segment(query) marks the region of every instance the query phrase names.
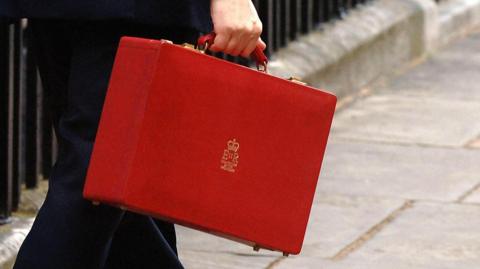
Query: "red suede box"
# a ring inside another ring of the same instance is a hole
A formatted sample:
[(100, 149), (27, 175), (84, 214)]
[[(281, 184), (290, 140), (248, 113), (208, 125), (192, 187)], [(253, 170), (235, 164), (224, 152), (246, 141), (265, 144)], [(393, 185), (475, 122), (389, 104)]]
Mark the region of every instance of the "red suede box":
[(298, 254), (301, 249), (336, 103), (336, 97), (332, 94), (218, 59), (166, 41), (124, 37), (120, 42), (89, 168), (84, 193), (85, 198), (168, 220), (172, 222), (228, 238), (257, 247), (281, 251), (285, 253)]

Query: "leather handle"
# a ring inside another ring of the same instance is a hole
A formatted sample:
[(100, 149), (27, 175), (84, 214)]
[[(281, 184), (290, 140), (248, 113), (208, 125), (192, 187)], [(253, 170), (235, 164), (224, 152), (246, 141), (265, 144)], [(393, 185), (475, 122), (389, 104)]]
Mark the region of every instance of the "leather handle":
[[(251, 56), (256, 62), (257, 68), (260, 72), (261, 71), (267, 72), (267, 67), (268, 59), (266, 55), (264, 53), (261, 47), (257, 45), (254, 51), (252, 52)], [(210, 33), (205, 35), (200, 36), (197, 41), (197, 47), (203, 47), (206, 51), (214, 42), (214, 41), (216, 34), (213, 32)]]

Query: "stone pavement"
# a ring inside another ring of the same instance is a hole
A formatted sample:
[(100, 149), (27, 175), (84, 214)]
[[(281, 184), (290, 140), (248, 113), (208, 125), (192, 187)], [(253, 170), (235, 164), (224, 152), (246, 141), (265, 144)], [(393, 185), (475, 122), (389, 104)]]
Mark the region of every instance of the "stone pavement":
[(20, 204), (18, 210), (11, 219), (11, 223), (0, 226), (0, 269), (10, 269), (13, 265), (14, 259), (21, 245), (32, 225), (35, 216), (43, 202), (48, 188), (48, 182), (40, 179), (38, 189), (30, 190), (23, 189), (22, 192)]
[(466, 38), (453, 44), (430, 59), (385, 82), (372, 87), (373, 94), (364, 96), (337, 112), (319, 183), (302, 253), (297, 256), (285, 258), (278, 253), (262, 250), (258, 253), (252, 251), (249, 247), (195, 231), (179, 227), (178, 234), (180, 256), (187, 268), (195, 269), (216, 268), (235, 269), (252, 268), (298, 269), (302, 268), (323, 269), (396, 269), (480, 269), (480, 31), (476, 31)]

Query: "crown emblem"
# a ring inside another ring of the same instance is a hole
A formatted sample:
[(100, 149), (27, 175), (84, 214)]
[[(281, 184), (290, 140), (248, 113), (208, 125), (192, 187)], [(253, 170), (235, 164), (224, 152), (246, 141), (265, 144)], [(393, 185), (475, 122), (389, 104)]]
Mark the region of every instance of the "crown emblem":
[(223, 153), (221, 160), (221, 164), (220, 168), (226, 171), (231, 172), (235, 172), (235, 168), (237, 167), (238, 163), (239, 156), (238, 152), (239, 146), (239, 142), (237, 142), (235, 138), (233, 138), (227, 142), (227, 146)]
[(237, 152), (239, 147), (239, 143), (237, 142), (235, 138), (233, 140), (229, 140), (227, 144), (227, 148), (230, 152), (231, 151)]

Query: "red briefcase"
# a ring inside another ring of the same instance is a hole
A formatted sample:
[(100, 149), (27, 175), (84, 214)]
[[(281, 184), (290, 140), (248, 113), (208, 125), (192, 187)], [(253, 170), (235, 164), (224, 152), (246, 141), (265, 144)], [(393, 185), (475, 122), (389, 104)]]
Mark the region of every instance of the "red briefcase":
[[(334, 95), (300, 84), (218, 59), (168, 41), (123, 37), (118, 49), (84, 190), (84, 196), (92, 201), (105, 203), (152, 216), (248, 244), (256, 249), (263, 248), (296, 254), (300, 252), (313, 199), (336, 102)], [(262, 52), (256, 49), (257, 63), (266, 68)], [(214, 36), (210, 35), (200, 39), (199, 43), (212, 43)]]

